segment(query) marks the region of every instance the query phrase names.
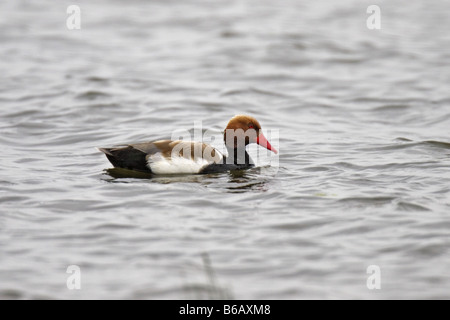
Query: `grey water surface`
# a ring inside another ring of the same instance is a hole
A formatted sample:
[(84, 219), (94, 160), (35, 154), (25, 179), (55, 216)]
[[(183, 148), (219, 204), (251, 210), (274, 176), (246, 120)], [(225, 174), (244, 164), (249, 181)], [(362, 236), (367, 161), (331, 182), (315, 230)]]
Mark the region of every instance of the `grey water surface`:
[[(381, 9), (381, 30), (368, 30), (366, 23), (370, 1), (218, 0), (120, 1), (116, 0), (76, 1), (81, 10), (81, 30), (68, 30), (66, 9), (73, 1), (41, 1), (10, 0), (0, 1), (0, 299), (219, 299), (223, 298), (242, 299), (450, 299), (450, 2), (441, 0), (377, 1)], [(150, 178), (110, 170), (111, 164), (95, 147), (172, 137), (174, 129), (192, 130), (201, 121), (202, 129), (220, 133), (233, 114), (253, 114), (266, 132), (280, 133), (271, 137), (280, 156), (250, 146), (252, 155), (262, 154), (258, 167), (247, 172)], [(66, 269), (73, 264), (81, 269), (81, 290), (68, 290)], [(367, 285), (369, 266), (379, 266), (381, 289), (370, 290)]]

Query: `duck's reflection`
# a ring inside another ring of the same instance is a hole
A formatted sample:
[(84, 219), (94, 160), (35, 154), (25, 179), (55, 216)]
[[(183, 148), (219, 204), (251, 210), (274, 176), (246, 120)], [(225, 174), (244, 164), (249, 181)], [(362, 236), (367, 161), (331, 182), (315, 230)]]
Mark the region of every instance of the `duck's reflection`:
[(105, 169), (103, 173), (113, 179), (106, 179), (110, 182), (121, 182), (125, 183), (131, 181), (128, 179), (145, 179), (155, 183), (167, 184), (174, 183), (200, 183), (206, 186), (213, 187), (214, 189), (221, 188), (225, 189), (229, 193), (241, 193), (249, 191), (267, 191), (267, 180), (262, 178), (260, 168), (253, 168), (250, 170), (236, 170), (225, 173), (198, 175), (155, 175), (148, 173), (118, 168)]
[(149, 173), (130, 170), (118, 168), (105, 169), (104, 173), (114, 179), (109, 181), (115, 181), (118, 179), (151, 179), (151, 182), (166, 184), (170, 183), (191, 182), (197, 183), (203, 181), (205, 176), (199, 175), (156, 175)]
[(133, 178), (136, 179), (148, 179), (153, 177), (153, 175), (149, 173), (141, 172), (133, 170), (129, 170), (120, 168), (112, 168), (110, 169), (106, 169), (105, 168), (104, 173), (115, 179)]
[(260, 174), (261, 170), (260, 168), (253, 168), (250, 170), (240, 170), (230, 171), (228, 174), (229, 177), (228, 182), (228, 186), (225, 188), (231, 193), (240, 193), (252, 190), (261, 191), (268, 191), (266, 179), (262, 179)]

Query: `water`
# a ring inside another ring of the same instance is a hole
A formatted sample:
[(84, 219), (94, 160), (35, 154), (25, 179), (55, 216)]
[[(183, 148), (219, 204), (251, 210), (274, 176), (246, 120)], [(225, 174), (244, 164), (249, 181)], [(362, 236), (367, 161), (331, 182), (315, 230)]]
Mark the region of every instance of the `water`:
[[(68, 1), (7, 1), (0, 3), (0, 146), (2, 151), (0, 175), (0, 298), (88, 298), (187, 299), (210, 298), (264, 299), (355, 298), (450, 298), (449, 252), (450, 204), (450, 91), (450, 36), (449, 1), (377, 1), (382, 11), (382, 30), (369, 30), (366, 25), (368, 1), (176, 1), (77, 1), (81, 9), (81, 30), (66, 29)], [(266, 130), (280, 129), (279, 158), (273, 157), (251, 171), (213, 175), (144, 179), (107, 172), (111, 164), (93, 147), (170, 137), (174, 129), (191, 129), (200, 120), (204, 129), (221, 131), (230, 117), (238, 113), (253, 114)], [(67, 290), (67, 266), (76, 264), (81, 270), (81, 290)], [(381, 290), (369, 290), (366, 285), (369, 265), (381, 267)]]

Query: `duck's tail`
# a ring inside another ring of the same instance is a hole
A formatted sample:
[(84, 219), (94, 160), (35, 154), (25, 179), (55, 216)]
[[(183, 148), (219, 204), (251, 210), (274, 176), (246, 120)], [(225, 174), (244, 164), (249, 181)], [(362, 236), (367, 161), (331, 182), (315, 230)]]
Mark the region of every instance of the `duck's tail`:
[(151, 172), (147, 164), (146, 158), (146, 154), (141, 151), (134, 148), (130, 146), (126, 147), (118, 148), (96, 148), (101, 152), (103, 152), (114, 167), (147, 172)]

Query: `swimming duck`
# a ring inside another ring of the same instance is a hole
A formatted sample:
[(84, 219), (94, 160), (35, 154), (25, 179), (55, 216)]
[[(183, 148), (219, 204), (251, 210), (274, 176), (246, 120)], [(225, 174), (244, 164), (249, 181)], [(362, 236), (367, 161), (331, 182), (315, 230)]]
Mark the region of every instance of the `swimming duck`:
[(245, 115), (237, 115), (229, 121), (224, 132), (224, 140), (228, 155), (223, 154), (211, 146), (201, 142), (163, 140), (140, 143), (111, 148), (99, 148), (99, 151), (103, 152), (114, 167), (161, 175), (166, 174), (201, 174), (223, 172), (231, 170), (247, 169), (254, 167), (254, 163), (246, 151), (246, 145), (255, 143), (277, 154), (278, 152), (269, 142), (263, 134), (259, 123), (255, 118)]

